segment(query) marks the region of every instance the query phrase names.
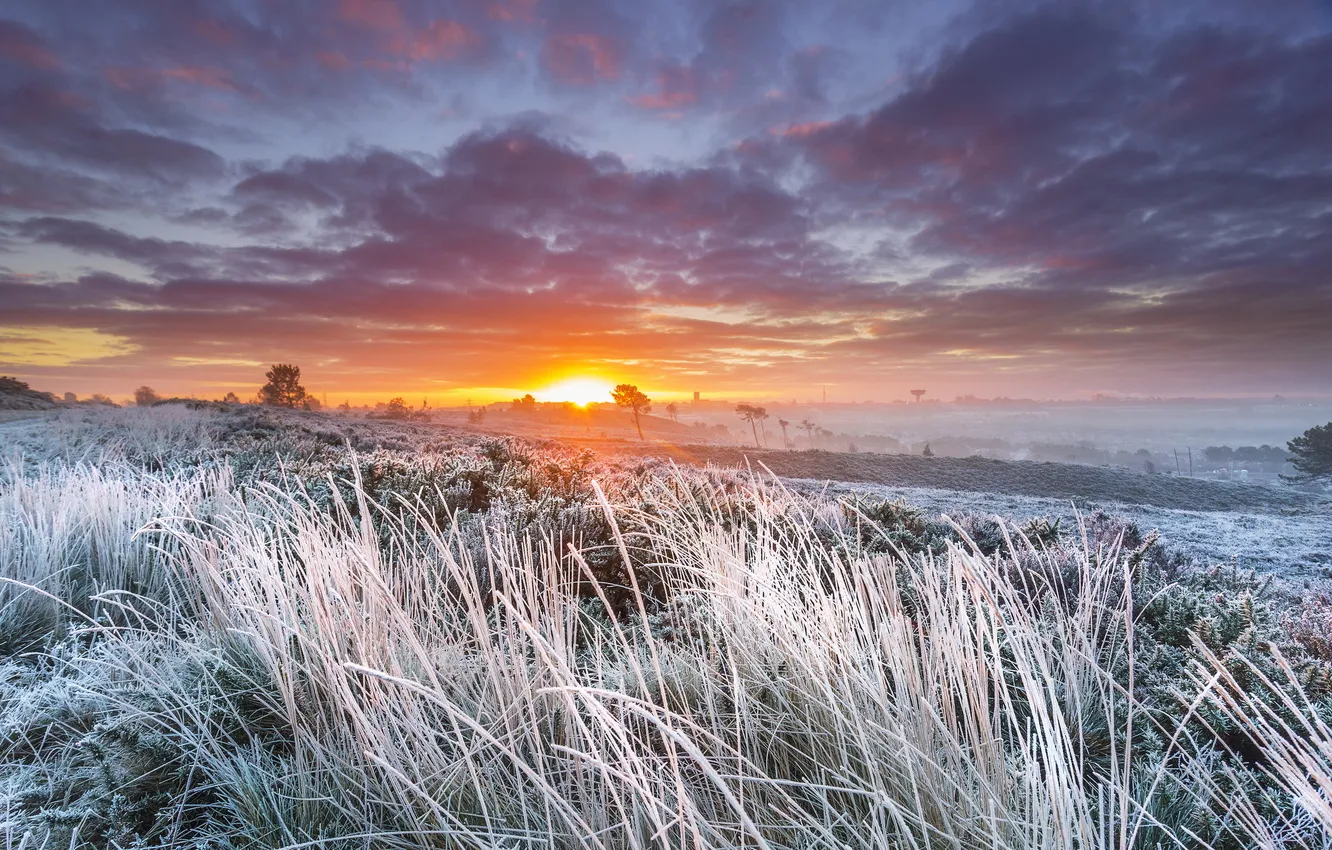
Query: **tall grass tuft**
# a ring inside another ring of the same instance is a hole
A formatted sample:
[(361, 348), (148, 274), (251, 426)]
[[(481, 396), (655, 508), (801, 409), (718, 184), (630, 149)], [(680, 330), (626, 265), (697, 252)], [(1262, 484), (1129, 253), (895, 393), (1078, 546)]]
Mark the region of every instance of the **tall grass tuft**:
[(232, 499), (229, 472), (224, 468), (153, 473), (116, 462), (100, 466), (43, 464), (26, 471), (16, 459), (0, 467), (0, 655), (17, 654), (64, 634), (71, 623), (123, 622), (126, 602), (114, 598), (115, 593), (134, 598), (137, 609), (149, 603), (170, 608), (182, 604), (176, 595), (177, 580), (170, 566), (170, 553), (161, 550), (159, 540), (136, 533), (157, 518), (185, 514), (206, 516)]

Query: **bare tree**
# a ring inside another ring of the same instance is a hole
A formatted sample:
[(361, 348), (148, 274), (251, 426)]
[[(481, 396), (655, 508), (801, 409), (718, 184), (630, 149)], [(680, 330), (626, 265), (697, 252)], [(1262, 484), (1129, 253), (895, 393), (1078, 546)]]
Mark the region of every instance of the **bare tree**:
[(678, 422), (678, 405), (673, 402), (666, 404), (665, 410), (672, 421)]
[(136, 406), (145, 407), (149, 407), (161, 400), (160, 396), (149, 386), (145, 385), (138, 388), (134, 391), (134, 398)]
[(640, 414), (651, 412), (651, 400), (634, 385), (626, 384), (619, 384), (611, 393), (613, 399), (618, 406), (632, 411), (636, 427), (641, 440), (645, 440), (641, 427)]
[(758, 431), (758, 423), (768, 418), (769, 416), (764, 407), (747, 404), (742, 404), (736, 406), (735, 410), (742, 418), (750, 423), (753, 431), (756, 447), (761, 447)]

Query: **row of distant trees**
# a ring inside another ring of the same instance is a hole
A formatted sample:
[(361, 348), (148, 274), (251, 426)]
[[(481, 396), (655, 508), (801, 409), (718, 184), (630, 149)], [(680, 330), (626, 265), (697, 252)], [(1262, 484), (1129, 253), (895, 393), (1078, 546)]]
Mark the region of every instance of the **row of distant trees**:
[[(1247, 446), (1234, 449), (1227, 446), (1209, 447), (1203, 451), (1208, 460), (1219, 463), (1239, 462), (1280, 463), (1290, 462), (1299, 473), (1290, 480), (1306, 481), (1332, 476), (1332, 423), (1309, 430), (1289, 442), (1287, 450), (1265, 445), (1258, 447)], [(634, 385), (621, 383), (610, 393), (617, 406), (631, 411), (640, 439), (644, 439), (640, 416), (651, 411), (651, 399)], [(765, 447), (765, 441), (760, 438), (760, 427), (771, 416), (764, 406), (742, 403), (735, 406), (735, 412), (750, 425), (756, 447)], [(817, 436), (827, 436), (832, 433), (806, 418), (796, 426), (805, 430), (812, 447)], [(789, 430), (792, 422), (778, 417), (777, 424), (781, 431), (785, 449), (795, 448)], [(527, 411), (536, 410), (536, 399), (529, 394), (514, 400), (514, 410)], [(934, 453), (927, 442), (921, 453), (931, 458)], [(668, 406), (668, 412), (675, 419), (674, 404)], [(766, 438), (766, 427), (762, 432)]]
[[(1242, 447), (1216, 446), (1204, 448), (1204, 457), (1214, 463), (1291, 463), (1297, 474), (1288, 478), (1295, 481), (1310, 481), (1332, 477), (1332, 423), (1308, 429), (1304, 434), (1289, 441), (1285, 450), (1267, 445)], [(294, 364), (275, 364), (265, 373), (266, 383), (259, 389), (258, 400), (265, 405), (294, 409), (314, 409), (319, 404), (301, 385), (301, 369)], [(652, 400), (635, 385), (623, 383), (616, 386), (609, 395), (617, 406), (630, 412), (640, 439), (645, 439), (640, 417), (651, 412)], [(760, 438), (760, 425), (771, 417), (764, 406), (741, 403), (734, 410), (742, 419), (750, 424), (756, 447), (763, 447), (764, 443)], [(386, 405), (379, 418), (406, 419), (426, 416), (426, 405), (419, 411), (412, 411), (401, 397), (396, 397)], [(142, 386), (135, 390), (135, 403), (141, 406), (149, 406), (163, 400), (150, 386)], [(806, 418), (795, 427), (805, 430), (812, 446), (816, 437), (831, 433)], [(514, 410), (535, 411), (537, 401), (530, 393), (514, 400)], [(792, 422), (777, 418), (785, 449), (795, 447), (789, 432)], [(677, 419), (678, 408), (672, 403), (665, 406), (671, 419)], [(240, 402), (239, 397), (229, 392), (223, 401)], [(927, 444), (925, 453), (932, 455)]]
[[(619, 384), (611, 393), (612, 398), (618, 407), (631, 411), (640, 439), (644, 439), (641, 423), (641, 415), (651, 412), (651, 399), (636, 386), (631, 384)], [(762, 447), (759, 436), (759, 424), (770, 417), (765, 407), (747, 404), (738, 404), (735, 409), (742, 419), (750, 424), (754, 436), (756, 447)], [(777, 421), (782, 433), (785, 448), (791, 448), (795, 445), (790, 439), (788, 428), (792, 423), (780, 417)], [(811, 443), (816, 432), (822, 430), (813, 422), (806, 420), (800, 424), (809, 431)], [(672, 403), (666, 407), (669, 416), (678, 422), (676, 405)]]
[[(274, 364), (265, 374), (266, 381), (254, 398), (254, 402), (266, 406), (315, 411), (322, 408), (320, 401), (303, 387), (300, 367), (293, 364)], [(393, 419), (419, 419), (428, 417), (428, 403), (423, 401), (421, 410), (411, 409), (402, 397), (395, 397), (369, 416), (374, 418)], [(135, 405), (147, 407), (169, 400), (162, 397), (150, 386), (144, 385), (134, 391)], [(236, 393), (229, 391), (221, 401), (225, 403), (243, 403)], [(344, 402), (338, 410), (350, 411), (350, 405)]]
[[(640, 439), (645, 439), (642, 429), (641, 416), (651, 412), (652, 400), (634, 384), (619, 384), (609, 393), (616, 406), (631, 412)], [(748, 404), (738, 404), (734, 410), (742, 419), (751, 425), (756, 447), (765, 447), (760, 438), (760, 424), (770, 417), (765, 407)], [(530, 414), (536, 410), (537, 401), (530, 393), (513, 400), (510, 411)], [(816, 437), (832, 434), (806, 418), (797, 426), (806, 430), (812, 445)], [(795, 444), (791, 439), (789, 429), (792, 423), (779, 417), (777, 423), (782, 432), (784, 447), (793, 448)], [(667, 414), (673, 421), (678, 421), (678, 406), (673, 402), (664, 406)]]
[[(1292, 464), (1297, 475), (1281, 477), (1294, 482), (1305, 482), (1332, 478), (1332, 423), (1308, 429), (1304, 434), (1289, 441), (1286, 449), (1267, 445), (1232, 448), (1228, 446), (1216, 446), (1205, 448), (1204, 455), (1208, 460), (1218, 463)], [(763, 447), (760, 437), (760, 424), (770, 417), (765, 407), (740, 403), (735, 409), (742, 419), (750, 424), (756, 447)], [(816, 435), (830, 435), (827, 431), (806, 418), (798, 426), (806, 430), (812, 446)], [(789, 421), (779, 418), (777, 422), (786, 448), (794, 447), (788, 432)], [(934, 455), (928, 442), (921, 453), (929, 458)]]
[[(764, 443), (760, 441), (760, 430), (764, 421), (771, 418), (765, 407), (743, 403), (736, 406), (735, 411), (742, 419), (750, 424), (756, 447), (764, 447)], [(832, 432), (809, 419), (805, 419), (795, 424), (795, 428), (806, 431), (810, 446), (814, 446), (818, 438), (828, 438), (833, 436)], [(795, 446), (788, 430), (794, 423), (779, 417), (776, 422), (782, 434), (784, 447), (789, 449)], [(766, 429), (762, 429), (762, 433), (766, 436)]]
[[(150, 386), (144, 385), (139, 387), (133, 392), (134, 404), (141, 407), (149, 407), (166, 402), (186, 401), (191, 399), (180, 399), (162, 396)], [(241, 403), (240, 398), (233, 392), (228, 392), (222, 400), (226, 403)]]
[(1228, 446), (1210, 446), (1203, 449), (1203, 457), (1210, 462), (1222, 465), (1237, 463), (1283, 464), (1291, 458), (1291, 453), (1284, 449), (1264, 444), (1260, 446), (1243, 446), (1236, 448)]
[[(651, 412), (652, 400), (634, 384), (618, 384), (610, 394), (613, 401), (618, 407), (631, 412), (640, 439), (645, 439), (642, 429), (641, 416)], [(770, 418), (765, 407), (747, 404), (738, 404), (735, 409), (742, 419), (750, 424), (757, 447), (765, 447), (765, 442), (759, 438), (761, 422)], [(513, 400), (509, 409), (513, 413), (533, 414), (537, 409), (537, 399), (530, 393)], [(796, 426), (805, 429), (812, 445), (817, 437), (831, 437), (831, 432), (806, 419)], [(791, 449), (795, 445), (790, 436), (791, 421), (779, 418), (777, 423), (782, 433), (784, 446)], [(664, 410), (671, 419), (678, 422), (678, 405), (673, 402), (665, 405)], [(468, 421), (481, 422), (480, 417), (472, 416)]]
[[(617, 406), (630, 412), (640, 439), (644, 439), (641, 417), (652, 411), (652, 400), (635, 385), (623, 383), (616, 386), (610, 393), (612, 400)], [(741, 403), (735, 409), (744, 421), (749, 422), (753, 431), (756, 446), (763, 447), (759, 434), (759, 424), (770, 417), (764, 407)], [(513, 400), (510, 411), (520, 413), (533, 413), (537, 408), (537, 400), (530, 393)], [(778, 418), (778, 424), (782, 432), (784, 444), (787, 448), (794, 447), (788, 432), (790, 421)], [(800, 423), (809, 433), (812, 442), (816, 433), (830, 433), (808, 420)], [(665, 411), (672, 420), (678, 421), (678, 406), (672, 402), (665, 405)]]
[[(312, 395), (308, 394), (301, 382), (301, 371), (299, 367), (291, 364), (275, 364), (265, 374), (266, 382), (259, 390), (256, 401), (265, 405), (297, 409), (318, 409), (319, 403)], [(137, 406), (148, 407), (167, 400), (157, 393), (151, 386), (143, 385), (134, 390), (134, 401)], [(228, 392), (221, 401), (228, 403), (240, 403), (241, 399), (233, 392)]]

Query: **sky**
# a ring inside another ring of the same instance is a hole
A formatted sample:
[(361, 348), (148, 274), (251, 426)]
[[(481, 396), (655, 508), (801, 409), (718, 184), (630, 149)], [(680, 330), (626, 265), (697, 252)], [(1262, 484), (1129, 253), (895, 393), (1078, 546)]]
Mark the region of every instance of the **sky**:
[(932, 396), (1332, 395), (1332, 2), (1325, 0), (930, 1), (424, 0), (8, 0), (0, 10), (0, 370), (47, 391), (124, 395), (145, 382), (165, 395), (253, 395), (270, 363), (298, 363), (308, 389), (357, 402), (406, 393), (450, 403), (499, 399), (573, 378), (634, 383), (657, 394), (888, 401), (925, 386)]

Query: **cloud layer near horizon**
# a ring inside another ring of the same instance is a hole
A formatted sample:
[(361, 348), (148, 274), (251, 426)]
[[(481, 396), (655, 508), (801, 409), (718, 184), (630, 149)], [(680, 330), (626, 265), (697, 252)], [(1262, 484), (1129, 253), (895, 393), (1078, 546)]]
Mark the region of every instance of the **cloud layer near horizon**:
[(975, 394), (1332, 392), (1332, 159), (1332, 13), (1315, 3), (1173, 5), (992, 3), (947, 9), (876, 3), (629, 3), (522, 0), (450, 4), (381, 0), (296, 4), (106, 2), (93, 12), (72, 0), (19, 1), (0, 22), (0, 371), (35, 376), (43, 387), (115, 392), (145, 379), (182, 390), (252, 383), (266, 362), (301, 362), (314, 385), (347, 390), (525, 387), (573, 371), (627, 377), (651, 388), (749, 390), (807, 397), (822, 383), (851, 398), (901, 397), (910, 383)]

